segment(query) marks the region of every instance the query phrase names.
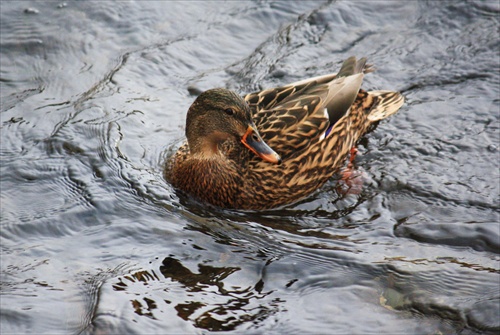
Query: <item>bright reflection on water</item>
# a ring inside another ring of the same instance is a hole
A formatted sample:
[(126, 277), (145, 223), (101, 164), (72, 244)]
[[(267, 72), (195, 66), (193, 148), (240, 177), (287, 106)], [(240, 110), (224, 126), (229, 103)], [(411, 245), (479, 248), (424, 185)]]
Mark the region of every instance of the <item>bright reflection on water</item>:
[[(1, 333), (78, 333), (99, 334), (190, 333), (325, 334), (339, 333), (478, 334), (500, 332), (499, 219), (499, 6), (497, 1), (443, 2), (345, 2), (160, 2), (65, 2), (1, 1)], [(197, 91), (223, 86), (245, 93), (335, 71), (344, 59), (352, 55), (368, 57), (378, 70), (366, 76), (364, 88), (400, 90), (408, 100), (402, 110), (361, 139), (355, 166), (364, 179), (361, 191), (343, 195), (343, 185), (334, 177), (320, 191), (298, 203), (275, 211), (251, 212), (218, 210), (180, 197), (162, 178), (163, 159), (177, 148), (184, 136), (185, 114)]]

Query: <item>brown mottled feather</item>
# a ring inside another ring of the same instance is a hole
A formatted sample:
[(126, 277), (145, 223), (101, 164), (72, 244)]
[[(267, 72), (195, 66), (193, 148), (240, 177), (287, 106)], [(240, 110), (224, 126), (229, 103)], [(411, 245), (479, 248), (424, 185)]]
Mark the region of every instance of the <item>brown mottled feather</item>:
[[(403, 103), (403, 97), (398, 92), (382, 91), (368, 92), (360, 89), (363, 74), (373, 71), (371, 65), (366, 65), (366, 59), (350, 57), (345, 62), (337, 75), (332, 74), (301, 81), (282, 87), (249, 94), (244, 98), (250, 108), (253, 120), (263, 140), (282, 157), (282, 164), (275, 165), (265, 161), (248, 150), (236, 141), (227, 141), (219, 146), (219, 155), (212, 159), (197, 159), (191, 155), (187, 144), (183, 145), (167, 165), (165, 176), (174, 186), (195, 197), (221, 207), (248, 209), (268, 209), (291, 203), (308, 195), (325, 183), (343, 164), (348, 153), (373, 122), (386, 118), (397, 111)], [(325, 137), (325, 131), (330, 128), (329, 134)]]

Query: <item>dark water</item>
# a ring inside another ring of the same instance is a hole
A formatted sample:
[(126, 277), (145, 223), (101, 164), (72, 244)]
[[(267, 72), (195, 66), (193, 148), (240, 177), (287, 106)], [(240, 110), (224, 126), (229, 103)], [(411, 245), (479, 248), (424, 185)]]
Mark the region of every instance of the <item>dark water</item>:
[[(243, 2), (1, 1), (1, 333), (126, 334), (206, 334), (214, 332), (265, 334), (402, 333), (415, 334), (495, 334), (500, 332), (500, 236), (499, 213), (500, 107), (499, 1)], [(336, 177), (308, 199), (278, 211), (248, 212), (218, 210), (180, 199), (162, 177), (162, 161), (182, 141), (186, 110), (195, 97), (188, 92), (222, 86), (244, 93), (336, 71), (343, 60), (351, 55), (366, 56), (379, 70), (366, 76), (364, 88), (401, 90), (408, 101), (398, 114), (384, 121), (361, 141), (355, 165), (366, 179), (360, 194), (341, 195)]]

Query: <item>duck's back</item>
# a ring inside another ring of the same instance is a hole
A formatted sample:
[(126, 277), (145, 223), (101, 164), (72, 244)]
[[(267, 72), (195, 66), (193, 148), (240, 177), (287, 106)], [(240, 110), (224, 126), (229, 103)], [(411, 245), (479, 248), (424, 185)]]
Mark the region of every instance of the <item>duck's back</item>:
[[(356, 91), (354, 101), (345, 106), (345, 99), (338, 104), (334, 101), (332, 106), (341, 106), (331, 113), (324, 109), (333, 102), (325, 101), (329, 96), (327, 87), (334, 81), (341, 79), (338, 74), (319, 77), (289, 85), (284, 87), (247, 95), (245, 98), (253, 110), (255, 123), (262, 137), (282, 158), (282, 164), (278, 166), (269, 164), (254, 156), (250, 156), (244, 179), (246, 184), (245, 189), (251, 190), (242, 195), (241, 204), (253, 204), (253, 208), (271, 208), (291, 203), (308, 195), (325, 183), (343, 164), (350, 150), (373, 123), (396, 113), (403, 103), (404, 99), (398, 92), (384, 91), (365, 91), (356, 86), (352, 89)], [(362, 75), (363, 69), (372, 70), (363, 63), (362, 69), (355, 64), (349, 64), (350, 68)], [(344, 99), (338, 96), (333, 99)], [(343, 75), (350, 75), (344, 71)]]

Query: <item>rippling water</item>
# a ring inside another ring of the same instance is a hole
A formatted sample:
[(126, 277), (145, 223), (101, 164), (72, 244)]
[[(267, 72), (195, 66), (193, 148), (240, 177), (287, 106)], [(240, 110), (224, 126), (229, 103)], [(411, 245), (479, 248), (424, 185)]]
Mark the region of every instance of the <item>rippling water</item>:
[[(177, 2), (143, 1), (133, 2), (87, 1), (69, 2), (1, 1), (1, 333), (168, 334), (190, 333), (323, 334), (342, 333), (479, 334), (500, 332), (499, 131), (500, 106), (499, 1), (315, 2)], [(343, 195), (337, 178), (332, 178), (321, 190), (301, 202), (279, 210), (258, 212), (216, 210), (179, 197), (162, 176), (163, 161), (183, 140), (185, 114), (197, 91), (222, 86), (244, 93), (336, 71), (343, 60), (352, 55), (368, 57), (378, 70), (366, 76), (364, 88), (400, 90), (408, 100), (402, 110), (361, 139), (355, 165), (365, 180), (360, 193)]]

